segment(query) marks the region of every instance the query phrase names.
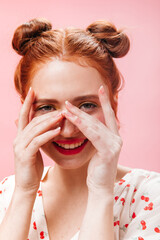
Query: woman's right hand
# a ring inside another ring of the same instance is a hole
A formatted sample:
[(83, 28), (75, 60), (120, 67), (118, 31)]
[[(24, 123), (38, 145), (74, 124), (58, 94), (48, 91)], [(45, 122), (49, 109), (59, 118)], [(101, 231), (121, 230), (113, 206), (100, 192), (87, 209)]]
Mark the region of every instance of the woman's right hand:
[(30, 89), (26, 97), (20, 112), (18, 124), (18, 132), (13, 144), (14, 148), (15, 162), (15, 189), (22, 192), (36, 193), (39, 187), (40, 182), (42, 175), (44, 167), (43, 160), (39, 148), (46, 143), (51, 140), (55, 137), (60, 133), (60, 128), (56, 128), (56, 125), (63, 117), (60, 112), (55, 111), (38, 116), (34, 118), (30, 121), (29, 119), (33, 103), (35, 98), (34, 93), (32, 89)]

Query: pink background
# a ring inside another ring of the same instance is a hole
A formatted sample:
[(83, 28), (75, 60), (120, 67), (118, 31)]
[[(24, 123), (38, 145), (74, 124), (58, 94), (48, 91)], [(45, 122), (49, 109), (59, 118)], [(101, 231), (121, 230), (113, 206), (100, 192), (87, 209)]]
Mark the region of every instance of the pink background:
[[(119, 117), (121, 124), (121, 128), (120, 133), (124, 143), (119, 162), (127, 166), (152, 170), (160, 172), (160, 165), (159, 160), (160, 152), (160, 148), (159, 144), (160, 140), (160, 86), (159, 82), (160, 66), (159, 62), (160, 50), (159, 43), (160, 45), (160, 0), (120, 0), (98, 0), (94, 2), (93, 0), (80, 0), (82, 1), (70, 0), (65, 1), (59, 0), (47, 0), (43, 1), (31, 0), (24, 1), (20, 0), (6, 0), (0, 3), (0, 28), (1, 32), (0, 43), (0, 71), (1, 75), (0, 96), (0, 144), (1, 148), (0, 153), (0, 179), (14, 173), (14, 157), (12, 147), (12, 142), (16, 135), (16, 127), (14, 122), (18, 115), (20, 104), (19, 98), (14, 89), (13, 80), (14, 71), (19, 58), (15, 52), (11, 49), (11, 41), (15, 28), (22, 23), (27, 21), (35, 17), (47, 17), (53, 24), (53, 28), (65, 27), (66, 26), (86, 27), (95, 20), (104, 19), (111, 21), (118, 27), (125, 27), (126, 31), (129, 35), (131, 40), (131, 50), (127, 56), (116, 61), (120, 70), (124, 77), (126, 82), (125, 87), (121, 92), (119, 98)], [(45, 165), (50, 165), (54, 163), (45, 157)]]

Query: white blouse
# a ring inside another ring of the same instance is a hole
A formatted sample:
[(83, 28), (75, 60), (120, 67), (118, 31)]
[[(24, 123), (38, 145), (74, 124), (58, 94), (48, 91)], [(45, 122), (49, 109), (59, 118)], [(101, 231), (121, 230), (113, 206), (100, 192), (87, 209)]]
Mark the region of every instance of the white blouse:
[[(114, 222), (115, 240), (160, 240), (160, 173), (155, 172), (141, 169), (134, 169), (126, 174), (119, 182), (115, 183), (114, 192)], [(41, 240), (39, 239), (49, 240), (49, 237), (46, 220), (44, 212), (43, 203), (42, 199), (43, 195), (41, 188), (41, 182), (33, 208), (31, 222), (29, 234), (27, 240)], [(15, 174), (5, 178), (0, 182), (0, 224), (4, 217), (6, 210), (8, 207), (14, 190), (15, 182)], [(46, 174), (50, 167), (45, 167), (41, 180), (43, 180)], [(73, 240), (78, 240), (79, 231), (70, 239)]]

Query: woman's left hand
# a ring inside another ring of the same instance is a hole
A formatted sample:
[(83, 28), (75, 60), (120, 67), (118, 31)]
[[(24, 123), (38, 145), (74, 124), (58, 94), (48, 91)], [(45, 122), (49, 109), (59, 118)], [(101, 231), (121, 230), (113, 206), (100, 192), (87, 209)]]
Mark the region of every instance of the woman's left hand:
[(114, 112), (111, 106), (108, 95), (105, 91), (103, 86), (101, 86), (98, 92), (99, 97), (103, 112), (105, 121), (105, 125), (100, 121), (92, 116), (84, 112), (78, 108), (74, 106), (68, 102), (66, 102), (66, 107), (70, 114), (64, 113), (65, 117), (69, 120), (83, 133), (96, 149), (96, 152), (90, 161), (88, 167), (87, 185), (90, 192), (101, 194), (101, 192), (107, 194), (113, 195), (114, 189), (114, 184), (116, 179), (117, 171), (117, 165), (122, 145), (122, 140), (119, 134)]

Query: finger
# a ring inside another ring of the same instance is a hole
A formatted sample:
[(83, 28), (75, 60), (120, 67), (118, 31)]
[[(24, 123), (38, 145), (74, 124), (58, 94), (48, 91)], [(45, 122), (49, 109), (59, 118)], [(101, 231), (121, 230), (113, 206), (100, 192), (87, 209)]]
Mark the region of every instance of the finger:
[(32, 128), (28, 131), (23, 132), (23, 139), (21, 141), (21, 146), (23, 145), (24, 149), (25, 148), (33, 141), (34, 141), (35, 138), (43, 134), (49, 130), (53, 129), (54, 127), (54, 130), (56, 126), (55, 126), (63, 117), (62, 115), (58, 115), (53, 118), (49, 118), (45, 121), (44, 121), (37, 125), (33, 128)]
[[(69, 111), (64, 112), (65, 117), (75, 125), (76, 125), (79, 130), (89, 139), (97, 150), (104, 151), (104, 150), (106, 147), (106, 143), (111, 147), (113, 143), (113, 138), (115, 141), (115, 134), (114, 134), (101, 122), (95, 118), (77, 108), (78, 107), (73, 106), (73, 105), (69, 107), (70, 102), (69, 104), (68, 102), (66, 106)], [(105, 142), (104, 140), (105, 138)]]
[(106, 124), (111, 131), (117, 135), (120, 136), (118, 130), (118, 126), (116, 121), (115, 114), (111, 106), (110, 101), (108, 95), (105, 90), (103, 86), (101, 86), (98, 91), (98, 93), (100, 101), (104, 115), (105, 120)]
[(34, 101), (34, 93), (32, 89), (33, 88), (30, 88), (27, 95), (25, 99), (22, 107), (20, 112), (18, 124), (18, 132), (24, 129), (29, 122), (29, 116), (33, 101)]
[(55, 112), (50, 112), (36, 117), (31, 120), (27, 126), (23, 129), (23, 133), (25, 134), (30, 131), (34, 130), (35, 128), (36, 127), (44, 122), (49, 121), (49, 122), (53, 120), (53, 124), (55, 119), (55, 121), (56, 121), (62, 118), (63, 118), (62, 113), (61, 111), (53, 111)]
[(28, 150), (31, 155), (34, 154), (36, 154), (41, 147), (48, 142), (53, 138), (54, 138), (58, 135), (59, 135), (61, 128), (59, 127), (53, 130), (50, 130), (46, 132), (39, 136), (35, 137), (33, 141), (28, 145)]

